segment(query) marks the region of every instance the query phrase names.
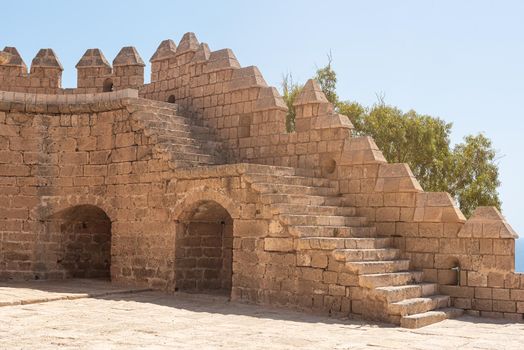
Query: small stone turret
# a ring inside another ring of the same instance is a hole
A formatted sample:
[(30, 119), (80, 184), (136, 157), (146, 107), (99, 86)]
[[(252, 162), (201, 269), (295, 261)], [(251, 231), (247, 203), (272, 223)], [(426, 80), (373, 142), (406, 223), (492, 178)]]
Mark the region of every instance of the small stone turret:
[(144, 62), (138, 53), (135, 47), (129, 46), (121, 49), (117, 56), (113, 61), (113, 85), (114, 89), (121, 89), (128, 88), (139, 89), (144, 83), (144, 69), (145, 65)]
[(160, 72), (167, 73), (169, 66), (171, 62), (174, 66), (176, 63), (176, 45), (173, 40), (169, 39), (161, 42), (155, 53), (153, 55), (150, 60), (151, 64), (151, 81), (154, 82), (160, 80), (165, 80), (167, 76), (160, 76), (163, 74)]
[(347, 129), (353, 129), (353, 126), (347, 117), (334, 112), (332, 104), (327, 99), (318, 83), (314, 80), (310, 78), (307, 82), (293, 104), (296, 111), (295, 123), (297, 132), (300, 132), (315, 129), (335, 128), (339, 127)]
[(184, 34), (178, 46), (176, 53), (178, 65), (182, 65), (190, 62), (195, 54), (195, 52), (200, 48), (199, 42), (194, 33), (189, 32)]
[(21, 56), (18, 51), (15, 47), (5, 47), (0, 53), (4, 53), (2, 54), (3, 59), (0, 58), (0, 69), (2, 75), (13, 76), (27, 76), (27, 67)]
[(112, 69), (106, 58), (104, 56), (100, 49), (96, 48), (88, 49), (77, 64), (76, 66), (77, 70), (77, 87), (82, 88), (91, 89), (91, 92), (103, 92), (111, 91), (113, 83), (111, 77), (112, 73)]
[(31, 86), (37, 86), (43, 88), (60, 88), (63, 68), (55, 53), (52, 49), (48, 48), (49, 49), (41, 49), (32, 61), (30, 72), (31, 79)]
[(206, 62), (209, 58), (210, 56), (210, 52), (211, 52), (207, 43), (201, 43), (198, 49), (195, 53), (192, 59), (191, 63), (194, 64)]

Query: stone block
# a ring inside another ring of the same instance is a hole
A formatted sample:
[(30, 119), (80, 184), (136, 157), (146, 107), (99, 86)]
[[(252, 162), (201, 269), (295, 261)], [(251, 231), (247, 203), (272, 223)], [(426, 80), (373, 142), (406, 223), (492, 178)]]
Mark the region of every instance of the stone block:
[[(268, 251), (287, 252), (294, 251), (294, 246), (293, 239), (291, 238), (265, 238), (264, 241), (264, 250)], [(326, 265), (327, 263), (327, 258), (326, 260)]]

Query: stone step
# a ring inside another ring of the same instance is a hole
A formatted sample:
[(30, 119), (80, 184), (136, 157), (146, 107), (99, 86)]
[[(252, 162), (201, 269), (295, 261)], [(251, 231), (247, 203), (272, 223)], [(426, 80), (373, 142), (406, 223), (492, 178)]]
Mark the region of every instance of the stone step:
[(295, 237), (342, 237), (346, 238), (365, 237), (374, 237), (376, 234), (376, 227), (360, 227), (338, 226), (296, 226), (291, 226), (287, 229), (291, 235)]
[(314, 186), (290, 185), (285, 184), (265, 183), (254, 183), (250, 184), (252, 188), (262, 193), (289, 194), (295, 194), (323, 196), (327, 196), (334, 195), (337, 193), (336, 189), (329, 187)]
[(359, 248), (362, 249), (385, 248), (391, 246), (393, 239), (389, 238), (356, 238), (334, 237), (306, 237), (298, 239), (298, 249), (311, 249), (330, 250), (346, 248), (355, 249)]
[(405, 271), (409, 270), (410, 260), (391, 260), (389, 261), (358, 261), (346, 262), (345, 266), (347, 270), (353, 273), (358, 274), (368, 274), (385, 273)]
[[(173, 158), (178, 159), (186, 159), (186, 156), (179, 156), (182, 154), (190, 154), (210, 157), (211, 163), (209, 164), (221, 164), (225, 162), (226, 156), (225, 154), (218, 153), (212, 153), (203, 148), (192, 146), (181, 145), (165, 144), (159, 144), (158, 146), (167, 150), (172, 153)], [(190, 158), (195, 159), (191, 155)], [(201, 156), (199, 160), (202, 160)]]
[(285, 214), (281, 214), (280, 218), (283, 223), (288, 225), (311, 226), (338, 226), (336, 225), (345, 226), (361, 226), (367, 224), (367, 219), (364, 217), (331, 216), (325, 215), (301, 215)]
[(272, 193), (261, 193), (261, 200), (263, 204), (275, 204), (280, 203), (286, 204), (309, 205), (319, 206), (328, 203), (328, 199), (330, 197), (314, 195), (298, 194)]
[(373, 292), (377, 297), (389, 303), (397, 302), (402, 300), (407, 299), (422, 297), (433, 295), (438, 293), (438, 284), (434, 283), (420, 283), (418, 284), (405, 285), (397, 286), (393, 286), (379, 287), (374, 289)]
[(212, 133), (211, 129), (203, 126), (194, 125), (182, 123), (177, 123), (173, 120), (168, 121), (156, 120), (148, 120), (146, 123), (148, 128), (174, 131), (191, 132), (191, 133), (208, 135)]
[(212, 149), (219, 148), (223, 148), (223, 144), (218, 141), (214, 141), (210, 139), (202, 140), (191, 137), (179, 137), (167, 134), (159, 134), (155, 135), (157, 143), (176, 144), (199, 146), (197, 147), (203, 146), (208, 147)]
[(195, 145), (187, 144), (162, 143), (159, 143), (160, 146), (168, 149), (172, 152), (177, 153), (201, 153), (203, 152), (203, 148), (199, 146)]
[(401, 317), (400, 322), (401, 327), (413, 329), (422, 327), (448, 319), (459, 317), (463, 315), (463, 310), (455, 308), (443, 308), (418, 314), (410, 315)]
[(367, 274), (359, 275), (359, 285), (363, 287), (372, 288), (390, 286), (396, 286), (412, 284), (417, 283), (422, 281), (423, 275), (422, 271), (406, 271), (404, 272), (400, 272), (377, 274)]
[(174, 153), (173, 155), (175, 159), (182, 160), (186, 160), (205, 163), (208, 164), (215, 164), (216, 160), (213, 156), (207, 154), (195, 153)]
[(351, 262), (372, 261), (376, 261), (391, 260), (398, 259), (400, 255), (400, 250), (393, 248), (381, 248), (379, 249), (334, 249), (333, 254), (335, 260), (343, 262)]
[(164, 122), (169, 123), (171, 122), (179, 124), (191, 125), (195, 125), (195, 122), (187, 118), (177, 115), (170, 115), (157, 112), (152, 112), (155, 114), (148, 114), (147, 116), (143, 116), (139, 118), (141, 121), (148, 122)]
[(197, 161), (181, 160), (176, 160), (176, 159), (171, 161), (176, 168), (191, 168), (203, 166), (210, 166), (217, 165), (217, 163), (213, 162), (201, 162)]
[(446, 295), (430, 295), (432, 296), (406, 299), (393, 303), (388, 304), (388, 313), (392, 315), (397, 315), (404, 316), (418, 314), (423, 313), (437, 309), (441, 308), (445, 308), (450, 306), (450, 297)]
[(324, 215), (347, 216), (356, 216), (356, 208), (354, 207), (325, 206), (321, 205), (304, 205), (294, 204), (280, 203), (276, 203), (273, 207), (275, 214), (301, 214)]
[(206, 140), (210, 138), (214, 139), (215, 135), (210, 132), (204, 133), (197, 133), (192, 131), (188, 131), (180, 130), (169, 128), (162, 128), (156, 127), (149, 125), (145, 128), (151, 131), (157, 135), (163, 135), (175, 137), (192, 138), (198, 140)]
[(296, 185), (316, 187), (318, 186), (323, 187), (330, 187), (331, 182), (327, 179), (314, 177), (310, 177), (290, 175), (284, 175), (258, 174), (249, 175), (250, 181), (258, 183), (270, 183), (279, 184)]
[(140, 98), (134, 100), (131, 104), (138, 108), (143, 108), (146, 112), (152, 109), (157, 110), (161, 110), (167, 113), (176, 113), (179, 109), (178, 104), (174, 103), (165, 102), (163, 101)]
[(249, 164), (249, 168), (246, 174), (253, 175), (266, 175), (289, 176), (316, 177), (316, 173), (315, 169), (303, 168), (299, 168), (279, 166), (258, 164)]

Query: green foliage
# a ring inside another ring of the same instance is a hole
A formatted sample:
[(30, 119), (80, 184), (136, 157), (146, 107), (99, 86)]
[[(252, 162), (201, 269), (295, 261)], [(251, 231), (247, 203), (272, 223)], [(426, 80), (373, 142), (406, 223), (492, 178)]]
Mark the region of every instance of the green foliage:
[(441, 119), (419, 114), (412, 110), (404, 113), (399, 109), (380, 102), (372, 107), (368, 114), (364, 116), (362, 124), (358, 126), (361, 134), (372, 136), (388, 161), (398, 163), (408, 163), (424, 189), (428, 191), (447, 191), (447, 174), (450, 162), (449, 138), (452, 124), (446, 123)]
[(303, 87), (303, 86), (294, 82), (291, 74), (284, 75), (281, 83), (283, 94), (283, 98), (288, 108), (288, 112), (286, 116), (286, 128), (289, 133), (295, 130), (295, 117), (296, 113), (293, 104), (296, 98), (300, 93)]
[(360, 104), (356, 102), (348, 101), (339, 101), (336, 106), (337, 112), (346, 116), (349, 118), (355, 128), (354, 131), (355, 134), (358, 135), (362, 134), (362, 129), (363, 131), (365, 119), (367, 115), (367, 109)]
[(335, 105), (338, 103), (338, 96), (336, 93), (336, 84), (337, 80), (336, 73), (332, 68), (332, 57), (331, 52), (328, 56), (328, 64), (322, 68), (318, 68), (314, 79), (318, 82), (328, 101)]
[[(337, 112), (347, 116), (355, 127), (354, 131), (356, 135), (371, 135), (389, 162), (408, 163), (414, 174), (426, 191), (448, 191), (457, 201), (464, 214), (468, 217), (477, 206), (495, 206), (500, 210), (501, 203), (497, 189), (501, 185), (498, 176), (497, 154), (488, 138), (482, 134), (466, 136), (463, 142), (452, 148), (449, 143), (452, 125), (439, 118), (420, 114), (413, 110), (405, 112), (396, 107), (385, 104), (383, 98), (379, 97), (379, 101), (369, 109), (356, 102), (339, 100), (336, 90), (337, 76), (332, 67), (332, 58), (329, 53), (327, 66), (317, 69), (315, 76), (328, 100), (333, 103)], [(303, 87), (294, 82), (291, 75), (285, 75), (282, 84), (284, 99), (289, 109), (287, 120), (288, 131), (294, 130), (295, 113), (293, 103)]]
[(492, 148), (492, 141), (481, 133), (475, 136), (469, 135), (464, 138), (464, 142), (456, 145), (453, 150), (452, 174), (449, 180), (451, 184), (450, 193), (452, 193), (457, 200), (464, 214), (468, 217), (477, 206), (496, 206), (500, 211), (501, 203), (497, 189), (500, 185), (500, 181), (498, 177), (497, 152)]

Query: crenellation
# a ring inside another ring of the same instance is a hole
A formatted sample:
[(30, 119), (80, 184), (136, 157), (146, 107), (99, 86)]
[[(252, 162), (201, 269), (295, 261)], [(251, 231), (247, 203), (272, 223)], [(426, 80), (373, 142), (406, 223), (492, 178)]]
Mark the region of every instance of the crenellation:
[[(257, 66), (241, 67), (231, 49), (212, 50), (189, 32), (178, 42), (163, 40), (151, 58), (151, 83), (144, 84), (144, 63), (134, 46), (123, 47), (110, 65), (99, 49), (88, 49), (77, 63), (77, 88), (60, 89), (62, 67), (52, 49), (42, 49), (33, 60), (30, 73), (15, 48), (6, 48), (0, 54), (0, 209), (0, 271), (0, 279), (63, 278), (92, 275), (109, 276), (112, 281), (173, 291), (219, 291), (239, 300), (362, 317), (414, 327), (412, 315), (433, 323), (426, 311), (437, 310), (439, 320), (462, 312), (457, 307), (479, 315), (523, 319), (524, 276), (514, 273), (514, 231), (495, 208), (478, 208), (467, 221), (449, 194), (425, 192), (407, 164), (389, 164), (371, 137), (353, 135), (353, 124), (344, 116), (337, 114), (316, 81), (309, 80), (295, 102), (297, 131), (286, 132), (287, 106), (276, 89), (267, 85)], [(64, 242), (76, 245), (96, 267), (79, 266)], [(52, 233), (49, 243), (28, 234), (32, 232)], [(84, 243), (93, 238), (105, 244), (98, 250)], [(109, 257), (106, 242), (112, 243)]]

